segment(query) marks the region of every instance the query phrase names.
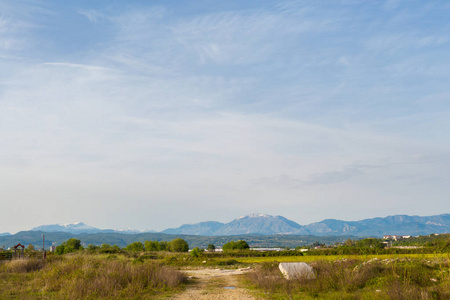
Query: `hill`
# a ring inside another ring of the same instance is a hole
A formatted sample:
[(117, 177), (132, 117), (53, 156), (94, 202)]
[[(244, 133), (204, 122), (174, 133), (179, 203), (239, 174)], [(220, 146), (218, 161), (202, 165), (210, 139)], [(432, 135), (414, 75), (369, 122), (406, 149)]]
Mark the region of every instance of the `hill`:
[(425, 217), (417, 216), (398, 215), (381, 218), (366, 219), (358, 221), (345, 221), (333, 219), (326, 219), (322, 221), (306, 225), (301, 225), (293, 221), (280, 216), (274, 216), (263, 214), (252, 214), (247, 216), (243, 216), (224, 224), (218, 222), (205, 222), (180, 226), (180, 227), (164, 231), (164, 233), (179, 234), (202, 235), (203, 232), (213, 236), (248, 234), (260, 234), (264, 235), (279, 234), (309, 235), (322, 236), (334, 235), (338, 236), (349, 235), (364, 237), (381, 237), (388, 234), (403, 235), (425, 235), (433, 233), (445, 233), (450, 232), (450, 214), (445, 214)]
[(90, 244), (99, 245), (104, 244), (117, 245), (120, 247), (124, 247), (129, 244), (137, 241), (144, 242), (149, 240), (170, 241), (176, 238), (182, 238), (186, 240), (191, 248), (198, 247), (206, 248), (208, 244), (213, 244), (219, 247), (228, 242), (234, 240), (246, 240), (251, 247), (293, 247), (304, 245), (309, 245), (318, 242), (326, 244), (333, 244), (337, 242), (342, 242), (349, 238), (354, 239), (357, 237), (351, 236), (325, 236), (321, 237), (313, 236), (285, 235), (244, 235), (222, 236), (176, 235), (160, 233), (144, 233), (134, 234), (114, 233), (74, 234), (67, 232), (51, 232), (29, 231), (22, 231), (13, 235), (5, 236), (0, 236), (0, 247), (4, 246), (6, 249), (20, 243), (26, 246), (32, 244), (38, 249), (42, 248), (42, 235), (45, 234), (46, 244), (46, 249), (50, 245), (59, 245), (70, 238), (78, 238), (85, 247)]

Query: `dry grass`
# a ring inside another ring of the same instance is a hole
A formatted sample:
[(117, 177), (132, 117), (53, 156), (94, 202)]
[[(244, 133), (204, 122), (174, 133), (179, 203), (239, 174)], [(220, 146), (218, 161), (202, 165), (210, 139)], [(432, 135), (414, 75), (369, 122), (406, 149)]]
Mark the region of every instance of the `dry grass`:
[(5, 262), (3, 266), (6, 272), (15, 273), (26, 273), (36, 271), (42, 269), (45, 265), (42, 259), (26, 259), (22, 260), (14, 260), (9, 262)]
[(278, 268), (278, 263), (269, 263), (263, 264), (253, 272), (248, 275), (251, 283), (254, 287), (264, 290), (271, 298), (322, 298), (329, 298), (342, 297), (355, 298), (406, 299), (450, 299), (449, 261), (444, 259), (437, 259), (433, 261), (425, 260), (403, 258), (405, 259), (383, 260), (374, 259), (367, 261), (351, 260), (326, 261), (322, 260), (310, 263), (316, 274), (316, 279), (307, 279), (285, 280)]
[(0, 292), (1, 299), (15, 298), (34, 299), (40, 298), (63, 299), (102, 299), (134, 298), (138, 299), (147, 298), (177, 290), (186, 279), (184, 274), (172, 268), (154, 263), (133, 262), (128, 260), (106, 259), (89, 255), (77, 255), (50, 259), (45, 263), (38, 260), (29, 260), (13, 261), (5, 263), (0, 266), (0, 278), (3, 282), (2, 288), (6, 287)]

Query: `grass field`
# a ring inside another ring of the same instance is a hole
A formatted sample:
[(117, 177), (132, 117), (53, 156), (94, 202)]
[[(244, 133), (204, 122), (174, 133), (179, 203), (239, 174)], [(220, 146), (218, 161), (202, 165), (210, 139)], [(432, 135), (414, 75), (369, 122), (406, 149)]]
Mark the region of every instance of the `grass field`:
[[(443, 255), (382, 255), (360, 256), (317, 256), (266, 258), (246, 258), (242, 260), (248, 263), (252, 262), (258, 265), (254, 271), (249, 274), (246, 283), (248, 288), (252, 290), (258, 296), (269, 299), (313, 299), (317, 298), (324, 299), (450, 299), (450, 280), (449, 269), (450, 263), (449, 254)], [(281, 274), (278, 268), (278, 264), (272, 261), (301, 261), (306, 262), (312, 266), (316, 275), (315, 279), (299, 278), (287, 281)]]
[(148, 262), (116, 256), (77, 254), (50, 257), (45, 262), (40, 259), (31, 259), (0, 262), (0, 299), (122, 299), (146, 299), (164, 295), (169, 295), (182, 289), (185, 277), (182, 273), (173, 268), (153, 262)]
[(370, 260), (374, 258), (377, 258), (381, 260), (387, 259), (404, 258), (417, 258), (421, 259), (442, 258), (450, 259), (450, 253), (439, 253), (435, 254), (393, 254), (371, 255), (338, 255), (316, 256), (291, 256), (269, 257), (255, 257), (233, 258), (240, 263), (249, 264), (255, 264), (271, 262), (303, 262), (322, 261), (320, 260), (329, 261), (335, 261), (345, 259), (366, 260)]
[[(450, 254), (340, 255), (257, 257), (245, 257), (203, 254), (198, 257), (193, 257), (187, 253), (147, 252), (124, 252), (112, 254), (91, 253), (84, 251), (62, 255), (51, 255), (45, 262), (38, 258), (12, 261), (0, 261), (0, 299), (148, 299), (169, 297), (184, 290), (186, 278), (179, 270), (206, 268), (214, 269), (239, 268), (250, 265), (253, 270), (244, 277), (244, 286), (259, 298), (270, 299), (450, 299)], [(300, 278), (293, 280), (285, 280), (278, 268), (278, 262), (306, 262), (314, 268), (316, 278), (308, 280)]]

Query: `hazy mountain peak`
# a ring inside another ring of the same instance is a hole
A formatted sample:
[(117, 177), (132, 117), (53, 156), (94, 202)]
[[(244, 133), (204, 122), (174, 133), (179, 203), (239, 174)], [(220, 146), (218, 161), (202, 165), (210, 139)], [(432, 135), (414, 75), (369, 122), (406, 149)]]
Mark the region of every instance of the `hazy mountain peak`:
[(90, 228), (95, 228), (90, 226), (82, 222), (76, 222), (74, 223), (64, 224), (60, 225), (63, 226), (67, 228), (85, 228), (83, 227)]
[(75, 222), (77, 223), (61, 224), (57, 224), (43, 225), (32, 228), (31, 231), (55, 232), (68, 232), (77, 234), (80, 233), (90, 233), (101, 232), (102, 230), (85, 224), (81, 222)]
[(269, 217), (275, 217), (273, 216), (261, 213), (252, 213), (254, 214), (250, 214), (248, 215), (242, 216), (236, 219), (250, 218), (254, 218)]

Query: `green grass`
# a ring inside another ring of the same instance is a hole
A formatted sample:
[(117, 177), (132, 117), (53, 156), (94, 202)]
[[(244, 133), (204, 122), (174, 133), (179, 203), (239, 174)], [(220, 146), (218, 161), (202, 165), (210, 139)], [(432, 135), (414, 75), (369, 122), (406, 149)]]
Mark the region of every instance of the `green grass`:
[(146, 299), (169, 294), (182, 290), (186, 278), (182, 273), (170, 267), (153, 262), (145, 262), (131, 259), (125, 256), (89, 255), (83, 253), (60, 256), (52, 256), (45, 262), (35, 259), (31, 259), (1, 262), (0, 267), (0, 299), (41, 299), (45, 298), (58, 299), (127, 299), (131, 298), (138, 299)]
[(340, 258), (334, 260), (330, 257), (317, 259), (319, 257), (303, 257), (303, 261), (308, 262), (313, 268), (316, 275), (315, 279), (300, 278), (291, 280), (285, 280), (278, 268), (278, 263), (271, 262), (261, 263), (247, 277), (246, 284), (256, 295), (271, 299), (311, 299), (315, 298), (326, 299), (450, 299), (450, 278), (449, 273), (450, 261), (447, 255), (434, 256), (424, 255), (414, 257), (402, 255), (396, 256), (389, 256)]
[(425, 259), (436, 258), (445, 258), (450, 259), (449, 253), (445, 253), (443, 254), (439, 253), (437, 254), (393, 254), (371, 255), (329, 255), (311, 256), (307, 255), (303, 256), (290, 256), (268, 257), (252, 257), (236, 258), (234, 259), (240, 263), (249, 264), (255, 264), (271, 262), (301, 262), (324, 261), (333, 261), (345, 259), (358, 259), (369, 260), (375, 258), (381, 259), (406, 258), (421, 258)]
[[(39, 259), (30, 259), (18, 261), (0, 261), (0, 299), (114, 299), (127, 298), (142, 299), (167, 297), (182, 291), (185, 286), (185, 276), (175, 269), (206, 268), (234, 268), (252, 265), (255, 270), (246, 277), (245, 285), (258, 297), (270, 299), (310, 299), (314, 298), (333, 299), (450, 299), (450, 254), (417, 254), (361, 255), (319, 255), (264, 257), (243, 257), (205, 254), (198, 257), (193, 257), (186, 253), (150, 252), (91, 253), (79, 252), (59, 256), (51, 254), (45, 263)], [(306, 262), (312, 265), (317, 275), (317, 280), (285, 280), (278, 269), (278, 262)]]

